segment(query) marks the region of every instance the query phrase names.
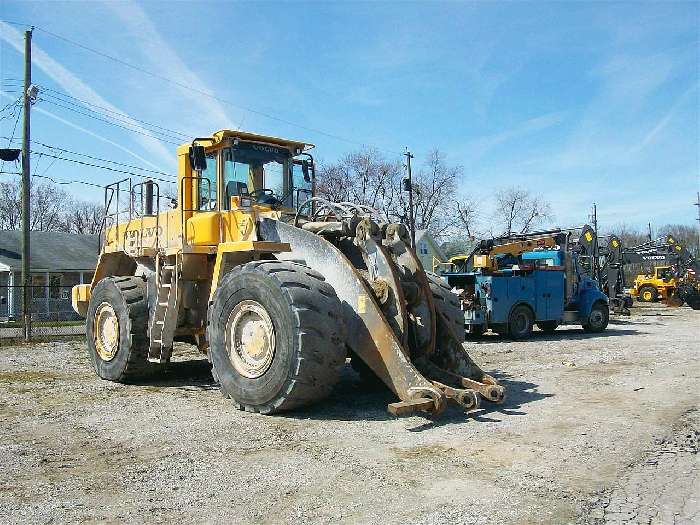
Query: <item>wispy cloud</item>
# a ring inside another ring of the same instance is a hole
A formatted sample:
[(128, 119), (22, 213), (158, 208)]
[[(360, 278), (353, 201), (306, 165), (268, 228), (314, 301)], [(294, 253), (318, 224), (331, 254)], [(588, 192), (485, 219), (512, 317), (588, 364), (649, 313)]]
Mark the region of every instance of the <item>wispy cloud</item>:
[[(160, 75), (174, 79), (201, 92), (211, 92), (210, 87), (184, 62), (173, 48), (162, 36), (147, 14), (140, 5), (131, 1), (124, 2), (108, 2), (104, 5), (112, 10), (119, 18), (123, 24), (137, 36), (136, 40), (142, 51), (144, 56), (150, 63), (150, 67), (156, 70)], [(197, 108), (200, 120), (199, 126), (208, 126), (207, 131), (229, 127), (233, 127), (233, 121), (222, 104), (215, 99), (204, 96), (200, 93), (176, 86), (182, 97)], [(240, 115), (236, 121), (242, 120)]]
[(676, 113), (684, 104), (693, 92), (697, 91), (698, 87), (698, 83), (695, 83), (681, 95), (671, 107), (649, 132), (646, 134), (637, 150), (642, 149), (650, 144), (669, 123)]
[(493, 134), (481, 137), (468, 143), (465, 147), (464, 155), (472, 162), (478, 160), (499, 145), (531, 135), (562, 123), (566, 113), (562, 111), (549, 113), (532, 118), (518, 124), (506, 130)]
[[(32, 44), (32, 62), (69, 94), (96, 106), (100, 106), (114, 112), (119, 113), (130, 127), (150, 136), (150, 131), (146, 129), (138, 122), (134, 120), (124, 111), (107, 101), (92, 88), (77, 77), (59, 62), (55, 60), (38, 45)], [(142, 144), (147, 151), (168, 164), (172, 164), (173, 155), (159, 140), (145, 135), (135, 134), (134, 139)], [(0, 22), (0, 37), (21, 53), (25, 52), (22, 35), (8, 24)], [(151, 162), (146, 161), (150, 166), (159, 167)]]

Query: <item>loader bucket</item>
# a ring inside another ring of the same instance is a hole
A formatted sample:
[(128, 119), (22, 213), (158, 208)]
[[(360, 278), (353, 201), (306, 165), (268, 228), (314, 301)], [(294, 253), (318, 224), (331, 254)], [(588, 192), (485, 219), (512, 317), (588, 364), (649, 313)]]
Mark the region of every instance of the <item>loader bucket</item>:
[(257, 226), (262, 240), (289, 243), (292, 251), (276, 255), (281, 259), (301, 262), (321, 273), (334, 288), (342, 304), (347, 334), (347, 344), (353, 355), (358, 357), (399, 397), (400, 402), (390, 404), (388, 410), (395, 415), (406, 415), (421, 411), (436, 415), (444, 410), (449, 401), (468, 409), (479, 407), (479, 397), (498, 402), (504, 398), (504, 389), (473, 362), (462, 346), (463, 332), (459, 334), (434, 303), (429, 279), (409, 245), (405, 229), (402, 225), (375, 222), (366, 214), (347, 217), (334, 217), (334, 221), (306, 222), (295, 225), (272, 219), (262, 219)]

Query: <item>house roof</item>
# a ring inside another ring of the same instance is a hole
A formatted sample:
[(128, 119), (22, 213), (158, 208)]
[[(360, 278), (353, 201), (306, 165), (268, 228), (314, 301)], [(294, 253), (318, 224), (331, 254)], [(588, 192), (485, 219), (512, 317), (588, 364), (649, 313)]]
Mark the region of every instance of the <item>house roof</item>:
[(435, 252), (436, 257), (442, 261), (447, 261), (446, 255), (434, 238), (427, 229), (417, 229), (416, 232), (416, 242), (423, 240), (427, 240), (432, 246)]
[[(98, 252), (98, 235), (84, 235), (56, 232), (45, 232), (31, 231), (30, 236), (30, 270), (66, 271), (75, 270), (93, 271), (96, 267)], [(13, 230), (1, 230), (0, 235), (0, 269), (21, 270), (21, 242), (22, 232)]]

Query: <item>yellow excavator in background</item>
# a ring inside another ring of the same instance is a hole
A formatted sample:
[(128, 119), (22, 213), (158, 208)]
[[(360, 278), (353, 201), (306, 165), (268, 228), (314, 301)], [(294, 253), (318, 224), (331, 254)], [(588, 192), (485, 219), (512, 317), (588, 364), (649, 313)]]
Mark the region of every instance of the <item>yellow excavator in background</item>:
[(160, 373), (170, 360), (175, 339), (193, 343), (208, 356), (221, 389), (240, 409), (268, 414), (304, 406), (327, 396), (339, 378), (339, 372), (349, 355), (355, 368), (378, 376), (400, 399), (387, 407), (392, 414), (405, 415), (420, 411), (438, 415), (450, 401), (469, 411), (479, 406), (480, 398), (500, 403), (505, 388), (474, 363), (463, 347), (464, 321), (458, 299), (439, 277), (425, 272), (413, 251), (405, 226), (391, 223), (379, 212), (355, 203), (333, 203), (314, 196), (314, 163), (308, 143), (225, 129), (177, 148), (178, 196), (176, 208), (161, 213), (159, 184), (151, 180), (134, 184), (128, 179), (109, 185), (105, 192), (104, 241), (92, 283), (73, 288), (73, 308), (87, 319), (87, 346), (96, 372), (103, 379), (126, 382)]

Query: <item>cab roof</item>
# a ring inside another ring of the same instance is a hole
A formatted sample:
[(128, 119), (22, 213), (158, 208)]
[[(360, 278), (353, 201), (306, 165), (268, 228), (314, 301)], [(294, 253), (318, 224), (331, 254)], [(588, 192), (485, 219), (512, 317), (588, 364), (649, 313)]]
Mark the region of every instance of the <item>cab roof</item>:
[[(206, 138), (211, 138), (212, 142), (204, 145), (210, 146), (217, 145), (228, 139), (233, 139), (237, 138), (244, 141), (250, 141), (276, 145), (288, 148), (292, 150), (298, 149), (301, 152), (307, 151), (315, 147), (314, 144), (259, 134), (244, 131), (224, 129), (214, 132), (211, 136)], [(185, 143), (178, 147), (178, 154), (188, 153), (191, 143)], [(205, 137), (198, 137), (202, 139)]]

